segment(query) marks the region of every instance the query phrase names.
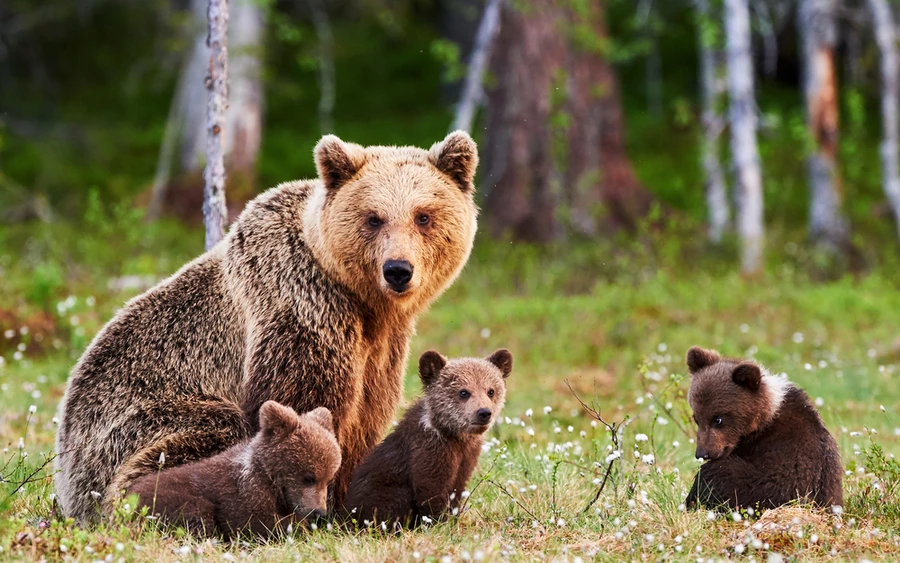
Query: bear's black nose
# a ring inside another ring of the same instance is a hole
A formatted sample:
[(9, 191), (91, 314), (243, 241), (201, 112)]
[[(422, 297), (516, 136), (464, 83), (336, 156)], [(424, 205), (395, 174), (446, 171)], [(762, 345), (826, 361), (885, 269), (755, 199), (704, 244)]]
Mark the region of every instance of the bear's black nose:
[(485, 424), (489, 422), (492, 414), (490, 409), (482, 408), (477, 411), (476, 414), (477, 418), (480, 423)]
[(387, 260), (383, 267), (383, 276), (386, 282), (390, 285), (392, 289), (398, 292), (404, 291), (412, 278), (413, 272), (413, 266), (408, 261), (402, 260)]
[(695, 453), (695, 457), (698, 459), (709, 459), (710, 455), (708, 451), (704, 449), (700, 448), (697, 448)]
[(308, 518), (311, 520), (316, 521), (325, 518), (326, 514), (324, 510), (319, 509), (315, 509), (309, 513)]

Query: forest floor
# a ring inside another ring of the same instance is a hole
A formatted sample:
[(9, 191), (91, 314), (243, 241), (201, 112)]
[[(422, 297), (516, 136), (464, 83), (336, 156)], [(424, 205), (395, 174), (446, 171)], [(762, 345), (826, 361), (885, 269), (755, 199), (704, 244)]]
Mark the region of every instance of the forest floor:
[[(455, 561), (783, 560), (900, 560), (900, 463), (900, 387), (898, 379), (900, 293), (895, 269), (816, 282), (796, 246), (788, 246), (791, 257), (756, 280), (745, 280), (715, 259), (692, 262), (679, 258), (687, 249), (667, 250), (665, 241), (618, 252), (601, 245), (574, 245), (556, 253), (520, 246), (480, 244), (457, 284), (421, 320), (410, 350), (413, 359), (431, 347), (449, 356), (484, 355), (504, 345), (516, 355), (503, 422), (492, 429), (463, 512), (448, 522), (393, 536), (376, 529), (354, 533), (323, 527), (270, 542), (216, 543), (161, 529), (129, 507), (122, 507), (111, 521), (84, 530), (54, 516), (52, 455), (56, 412), (69, 371), (95, 332), (141, 285), (166, 276), (197, 252), (202, 236), (173, 226), (127, 228), (127, 216), (88, 239), (82, 230), (57, 226), (44, 232), (0, 232), (0, 436), (0, 560), (198, 561), (202, 560)], [(684, 354), (694, 344), (716, 348), (729, 355), (753, 356), (774, 372), (785, 372), (815, 400), (843, 455), (845, 504), (840, 515), (792, 506), (758, 515), (685, 511), (682, 504), (696, 468)], [(610, 464), (611, 434), (579, 401), (597, 409), (606, 422), (622, 424), (618, 445), (623, 455)], [(421, 387), (410, 361), (406, 397), (415, 398)], [(608, 467), (612, 470), (597, 497)]]

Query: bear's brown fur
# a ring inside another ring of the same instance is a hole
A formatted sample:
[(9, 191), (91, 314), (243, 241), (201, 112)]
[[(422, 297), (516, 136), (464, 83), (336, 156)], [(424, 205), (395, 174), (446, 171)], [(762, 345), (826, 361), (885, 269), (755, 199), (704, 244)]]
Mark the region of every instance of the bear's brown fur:
[(512, 357), (508, 350), (499, 349), (486, 359), (464, 358), (449, 361), (435, 351), (426, 352), (419, 360), (419, 370), (424, 389), (423, 395), (406, 413), (397, 427), (355, 470), (342, 514), (363, 526), (380, 522), (414, 526), (426, 518), (435, 520), (445, 516), (447, 511), (457, 508), (480, 455), (483, 442), (482, 436), (499, 414), (505, 401), (506, 381), (512, 370)]
[(688, 398), (698, 427), (696, 457), (710, 460), (701, 466), (686, 500), (688, 507), (705, 506), (739, 508), (772, 508), (796, 500), (809, 501), (826, 508), (842, 504), (842, 471), (840, 455), (836, 444), (806, 394), (784, 378), (768, 374), (754, 362), (722, 358), (716, 351), (693, 347), (687, 353), (687, 364), (692, 374)]
[(140, 477), (133, 484), (127, 493), (139, 495), (139, 505), (151, 507), (151, 511), (169, 523), (182, 525), (194, 533), (230, 538), (244, 530), (262, 536), (286, 529), (288, 525), (325, 516), (327, 490), (341, 463), (341, 453), (334, 434), (332, 417), (327, 409), (320, 407), (300, 416), (292, 409), (268, 400), (259, 410), (259, 432), (250, 440), (242, 442), (215, 456)]
[(320, 180), (285, 183), (264, 193), (250, 203), (222, 242), (152, 289), (130, 301), (98, 334), (73, 370), (60, 410), (56, 483), (57, 497), (65, 514), (83, 520), (97, 517), (97, 496), (105, 499), (102, 509), (137, 477), (156, 471), (161, 452), (172, 466), (208, 457), (249, 436), (255, 429), (259, 407), (270, 398), (303, 413), (321, 406), (331, 410), (344, 461), (332, 488), (332, 503), (341, 501), (356, 463), (376, 444), (394, 415), (402, 393), (402, 381), (416, 318), (453, 282), (468, 259), (475, 233), (477, 210), (473, 198), (477, 150), (469, 135), (456, 131), (428, 150), (409, 147), (363, 147), (326, 135), (314, 149)]

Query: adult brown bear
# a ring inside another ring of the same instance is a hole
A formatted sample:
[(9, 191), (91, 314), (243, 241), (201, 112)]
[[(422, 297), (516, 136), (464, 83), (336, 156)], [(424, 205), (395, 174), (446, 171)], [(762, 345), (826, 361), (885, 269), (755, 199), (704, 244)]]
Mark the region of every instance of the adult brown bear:
[(332, 488), (332, 503), (341, 503), (354, 467), (381, 437), (401, 398), (403, 376), (416, 319), (455, 279), (468, 259), (476, 229), (473, 179), (478, 160), (476, 145), (466, 133), (454, 132), (428, 150), (409, 147), (363, 147), (326, 135), (313, 151), (320, 179), (282, 184), (252, 200), (222, 242), (149, 291), (129, 302), (99, 333), (74, 368), (60, 410), (56, 490), (64, 514), (90, 521), (139, 476), (158, 470), (161, 452), (167, 467), (209, 457), (254, 433), (261, 404), (272, 399), (303, 413), (324, 406), (332, 412), (343, 461)]

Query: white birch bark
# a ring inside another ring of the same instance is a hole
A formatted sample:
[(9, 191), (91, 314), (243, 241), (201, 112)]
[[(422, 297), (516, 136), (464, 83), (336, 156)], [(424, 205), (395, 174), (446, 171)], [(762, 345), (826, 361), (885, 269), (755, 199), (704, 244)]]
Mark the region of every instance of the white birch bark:
[(764, 234), (762, 181), (757, 143), (757, 119), (754, 95), (754, 81), (748, 0), (725, 0), (724, 4), (729, 100), (729, 110), (732, 156), (735, 164), (736, 180), (735, 188), (740, 194), (740, 212), (737, 221), (737, 228), (742, 244), (742, 272), (749, 274), (757, 272), (761, 266)]
[(846, 222), (842, 216), (836, 164), (838, 125), (837, 80), (834, 59), (835, 46), (837, 39), (836, 14), (837, 5), (836, 0), (800, 0), (798, 12), (798, 25), (802, 39), (803, 79), (809, 131), (813, 139), (813, 146), (807, 158), (807, 163), (811, 189), (810, 234), (814, 240), (833, 250), (840, 248), (846, 240), (847, 234)]
[(882, 181), (885, 193), (895, 217), (899, 238), (900, 236), (900, 168), (898, 164), (898, 116), (898, 65), (897, 40), (894, 18), (887, 0), (868, 0), (872, 15), (876, 41), (880, 50), (881, 62), (880, 66), (881, 72), (882, 94), (881, 102), (883, 137), (881, 148), (882, 170)]
[(718, 76), (720, 68), (719, 54), (706, 30), (713, 21), (708, 0), (694, 0), (697, 13), (698, 46), (700, 69), (700, 84), (702, 104), (701, 122), (703, 135), (701, 153), (701, 160), (705, 175), (706, 198), (709, 216), (709, 237), (714, 242), (720, 242), (730, 220), (730, 216), (724, 176), (719, 157), (718, 143), (719, 137), (724, 127), (718, 107), (722, 92), (721, 82)]
[(207, 161), (204, 177), (205, 181), (203, 211), (206, 234), (205, 247), (208, 251), (224, 237), (227, 215), (225, 200), (224, 132), (228, 104), (227, 79), (227, 34), (229, 17), (227, 0), (209, 0), (208, 15), (208, 44), (210, 49), (209, 70), (206, 80), (208, 95), (207, 118)]
[(456, 110), (456, 114), (450, 130), (463, 130), (470, 133), (477, 108), (483, 99), (482, 79), (490, 56), (492, 46), (500, 28), (500, 10), (503, 0), (488, 0), (477, 33), (469, 63), (461, 97)]

